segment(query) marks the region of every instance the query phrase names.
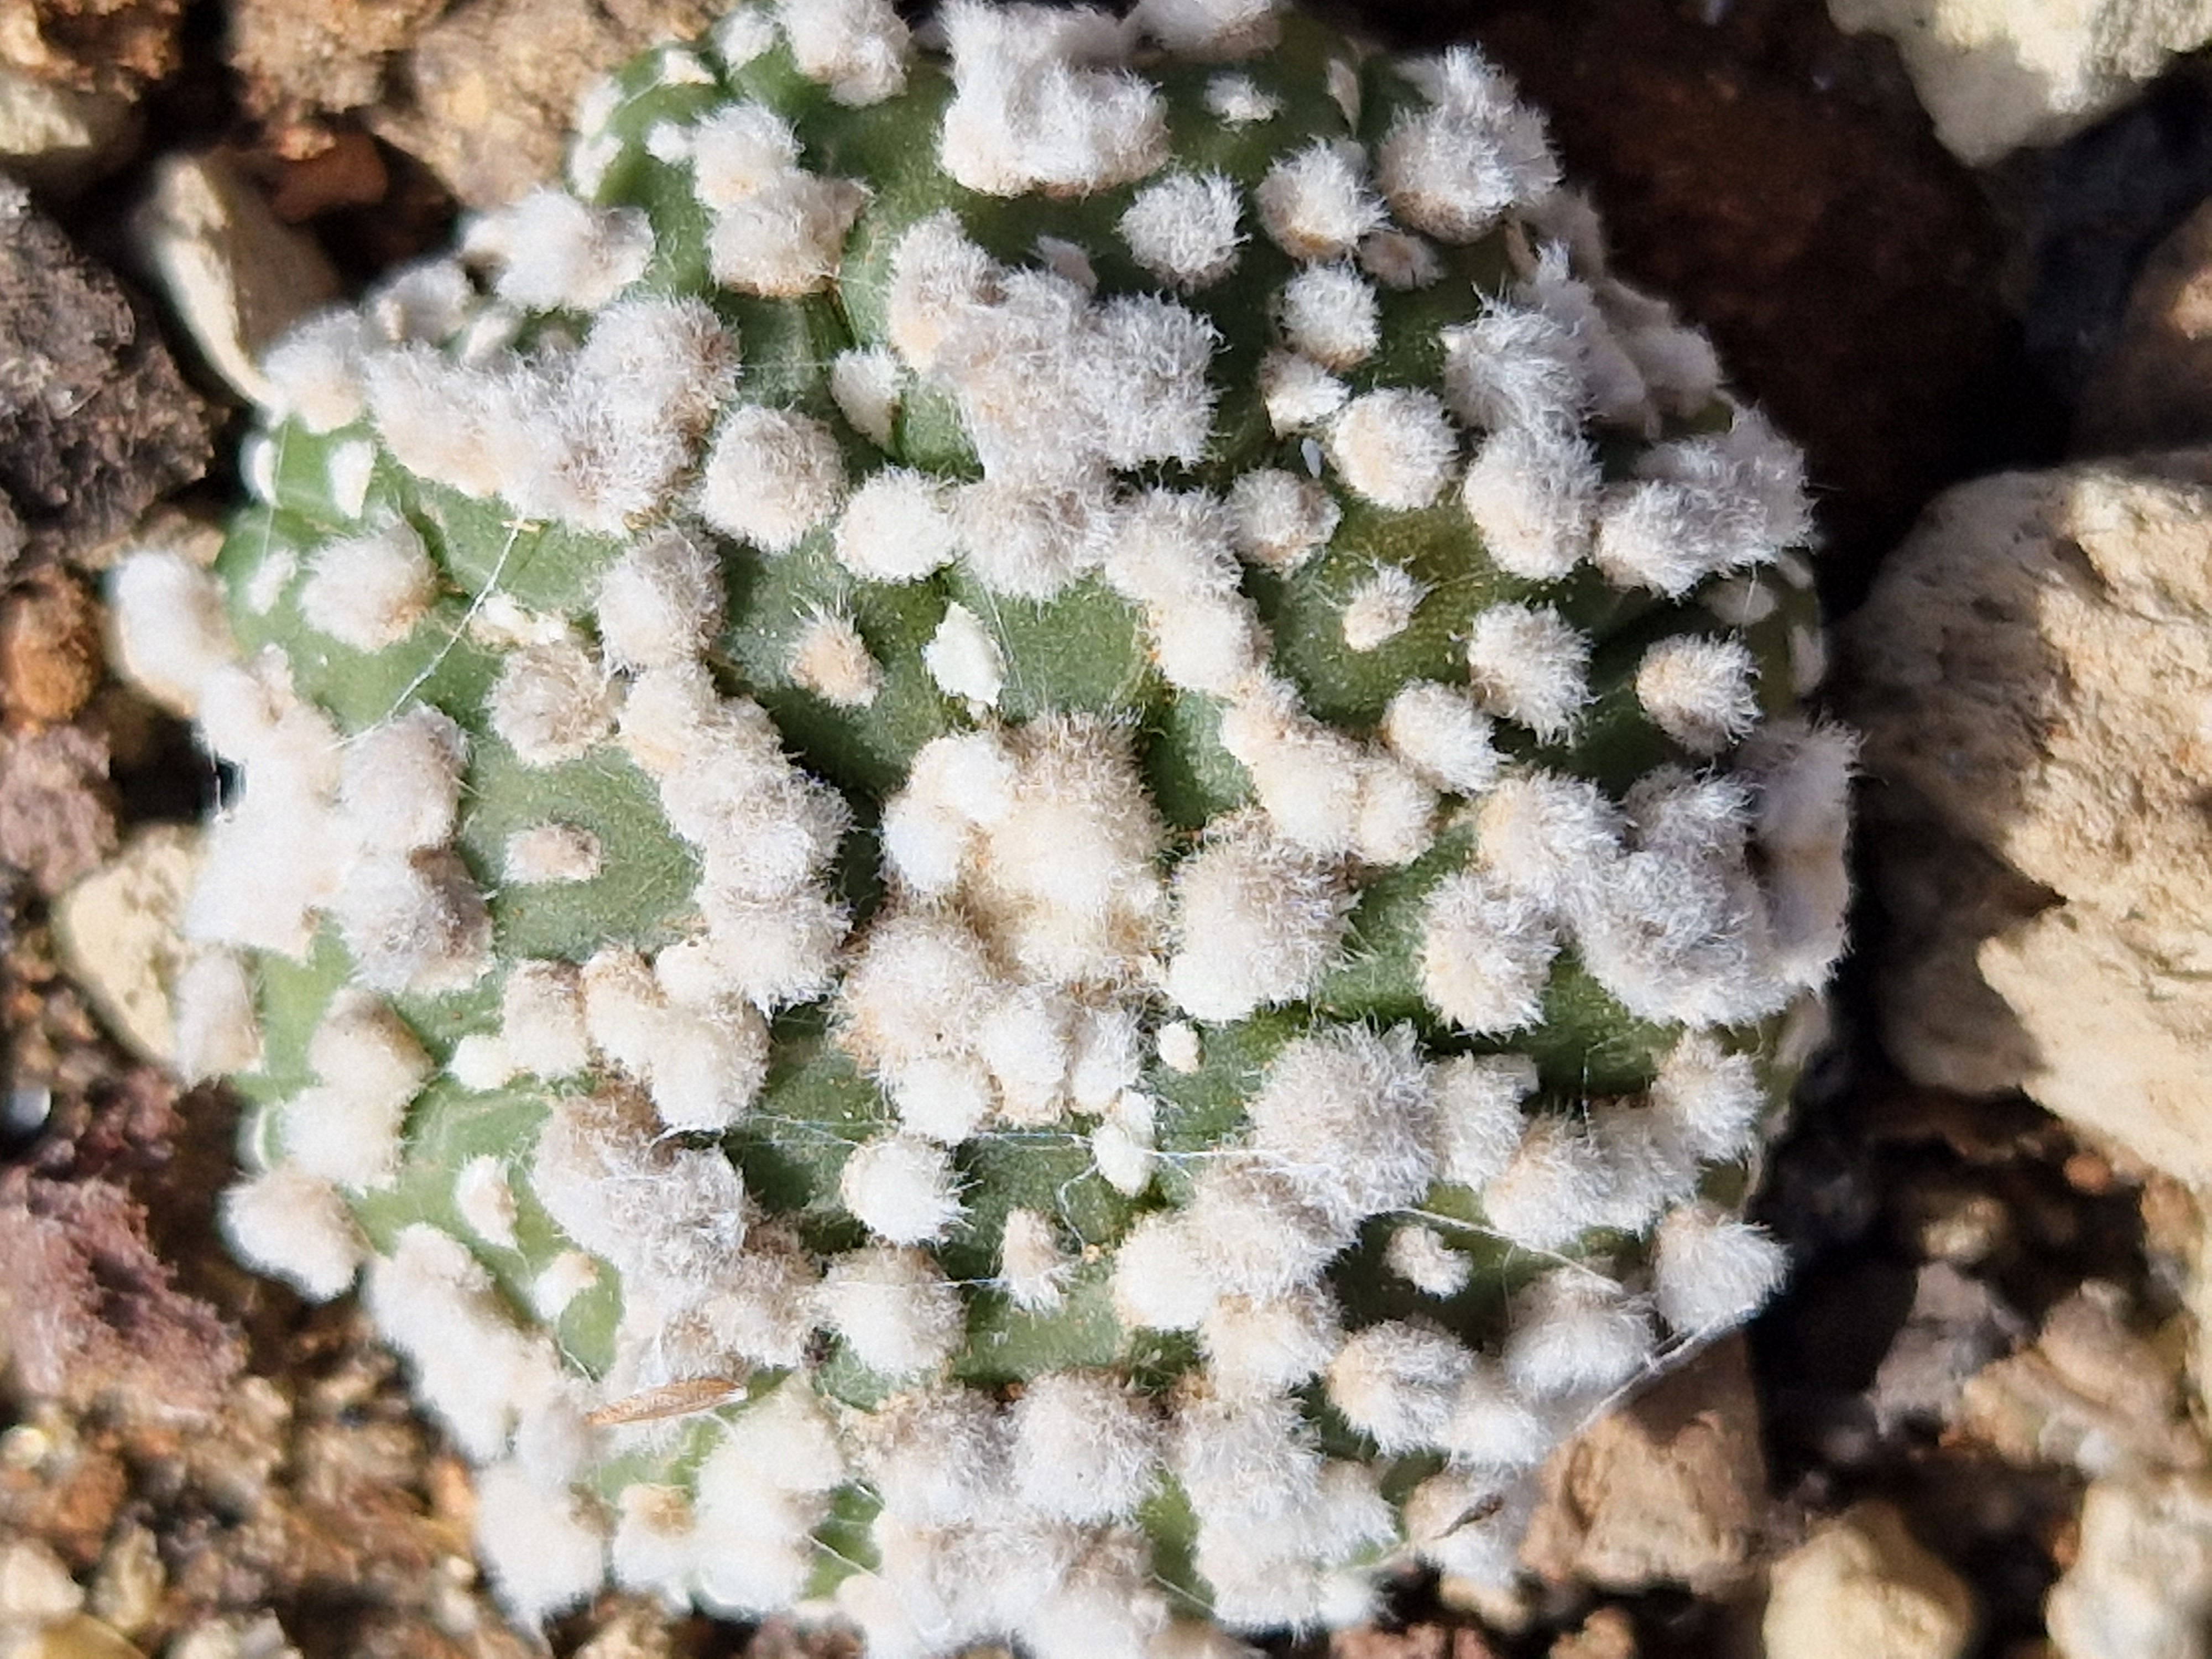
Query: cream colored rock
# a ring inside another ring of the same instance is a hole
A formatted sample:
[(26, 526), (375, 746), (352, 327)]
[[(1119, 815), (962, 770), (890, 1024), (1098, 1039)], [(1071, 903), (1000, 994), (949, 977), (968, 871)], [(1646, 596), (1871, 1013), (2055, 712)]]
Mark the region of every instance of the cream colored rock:
[(1767, 1659), (1836, 1659), (1836, 1656), (1863, 1656), (1867, 1659), (1958, 1659), (1975, 1633), (1976, 1614), (1971, 1590), (1951, 1569), (1913, 1539), (1896, 1510), (1885, 1503), (1868, 1501), (1822, 1527), (1771, 1569), (1768, 1603), (1762, 1626)]
[(260, 355), (295, 322), (338, 297), (336, 273), (309, 236), (281, 222), (238, 166), (222, 152), (167, 156), (155, 167), (151, 191), (130, 219), (135, 258), (162, 291), (204, 362), (240, 396), (255, 404), (269, 403), (273, 392), (258, 366)]
[(176, 1036), (167, 989), (192, 952), (179, 932), (179, 920), (199, 866), (199, 839), (196, 830), (163, 824), (141, 830), (128, 841), (116, 857), (71, 888), (58, 901), (54, 913), (56, 935), (65, 964), (112, 1031), (142, 1056), (165, 1064), (173, 1062)]
[(135, 143), (140, 125), (135, 104), (121, 93), (83, 90), (52, 84), (0, 67), (0, 167), (37, 190), (72, 193), (121, 164)]
[(1893, 37), (1942, 142), (1968, 164), (1984, 165), (2020, 145), (2056, 143), (2115, 106), (2137, 85), (2154, 76), (2172, 54), (2193, 49), (2212, 38), (2212, 3), (2205, 0), (1828, 0), (1831, 16), (1846, 32), (1879, 32)]
[(2212, 1478), (2201, 1474), (2109, 1478), (2092, 1484), (2083, 1502), (2076, 1558), (2045, 1601), (2046, 1624), (2062, 1659), (2205, 1659), (2212, 1620)]
[(1864, 733), (1870, 830), (1885, 903), (1899, 919), (1898, 950), (1881, 969), (1885, 1033), (1894, 1057), (1917, 1079), (1950, 1086), (2022, 1087), (2041, 1102), (2194, 1187), (2212, 1182), (2212, 457), (2197, 452), (2145, 466), (2093, 465), (1978, 481), (1941, 497), (1891, 561), (1845, 635), (1856, 686), (1849, 711)]

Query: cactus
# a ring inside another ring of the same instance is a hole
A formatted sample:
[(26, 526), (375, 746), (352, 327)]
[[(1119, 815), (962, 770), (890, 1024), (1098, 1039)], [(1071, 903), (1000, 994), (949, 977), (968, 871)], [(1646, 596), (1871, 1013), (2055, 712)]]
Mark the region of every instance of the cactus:
[(1665, 308), (1607, 274), (1595, 222), (1506, 81), (1469, 49), (1398, 63), (1262, 0), (1142, 0), (1130, 16), (950, 0), (919, 45), (882, 0), (782, 0), (634, 64), (586, 100), (566, 182), (477, 221), (456, 255), (408, 270), (275, 349), (242, 509), (211, 573), (154, 549), (115, 579), (124, 656), (233, 769), (185, 925), (203, 947), (175, 988), (183, 1068), (231, 1075), (252, 1106), (225, 1224), (243, 1258), (322, 1298), (353, 1285), (481, 1477), (480, 1546), (512, 1610), (536, 1620), (612, 1581), (724, 1612), (812, 1611), (854, 1621), (884, 1659), (1009, 1638), (1040, 1657), (1188, 1652), (1208, 1632), (1357, 1620), (1396, 1565), (1510, 1575), (1536, 1464), (1634, 1379), (1758, 1305), (1781, 1262), (1741, 1205), (1840, 939), (1844, 736), (1792, 711), (1819, 671), (1799, 464)]

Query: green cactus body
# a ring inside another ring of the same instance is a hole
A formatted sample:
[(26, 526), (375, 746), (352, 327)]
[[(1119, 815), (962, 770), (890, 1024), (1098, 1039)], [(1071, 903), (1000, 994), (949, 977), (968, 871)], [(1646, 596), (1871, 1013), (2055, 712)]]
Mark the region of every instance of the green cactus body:
[(279, 398), (246, 457), (255, 491), (208, 577), (149, 552), (117, 580), (126, 655), (192, 707), (243, 788), (216, 824), (187, 927), (208, 947), (177, 989), (186, 1068), (231, 1073), (255, 1107), (227, 1221), (243, 1255), (321, 1297), (354, 1283), (483, 1475), (483, 1551), (517, 1614), (538, 1619), (612, 1579), (737, 1613), (834, 1609), (887, 1656), (1011, 1638), (1040, 1656), (1183, 1652), (1206, 1632), (1357, 1619), (1393, 1565), (1509, 1574), (1535, 1464), (1638, 1375), (1757, 1305), (1779, 1256), (1736, 1212), (1839, 931), (1844, 738), (1792, 714), (1818, 656), (1796, 459), (1722, 393), (1702, 340), (1605, 273), (1587, 210), (1560, 187), (1539, 125), (1473, 52), (1401, 64), (1261, 3), (1146, 3), (1132, 16), (953, 4), (925, 51), (876, 0), (789, 0), (635, 63), (587, 103), (568, 182), (479, 222), (459, 258), (413, 270), (271, 355)]

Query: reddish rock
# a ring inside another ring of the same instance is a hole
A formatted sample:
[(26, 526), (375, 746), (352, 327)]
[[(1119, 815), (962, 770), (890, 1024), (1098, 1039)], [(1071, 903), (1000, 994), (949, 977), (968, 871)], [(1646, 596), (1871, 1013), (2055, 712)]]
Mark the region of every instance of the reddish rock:
[(69, 720), (84, 706), (98, 685), (102, 668), (100, 611), (83, 585), (56, 571), (47, 571), (0, 600), (0, 707), (11, 715), (45, 724)]

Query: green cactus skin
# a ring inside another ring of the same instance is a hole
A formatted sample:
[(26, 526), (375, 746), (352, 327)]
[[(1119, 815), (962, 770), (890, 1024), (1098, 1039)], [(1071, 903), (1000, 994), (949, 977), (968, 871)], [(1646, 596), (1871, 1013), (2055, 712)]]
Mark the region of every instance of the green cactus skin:
[(1232, 1630), (1357, 1620), (1395, 1565), (1509, 1574), (1535, 1463), (1637, 1376), (1754, 1308), (1779, 1272), (1776, 1247), (1735, 1218), (1839, 939), (1844, 737), (1794, 713), (1818, 658), (1794, 457), (1716, 386), (1703, 342), (1604, 272), (1594, 226), (1504, 83), (1470, 53), (1400, 64), (1265, 3), (1147, 4), (1133, 18), (956, 6), (933, 52), (865, 0), (793, 0), (635, 63), (587, 102), (569, 183), (479, 224), (463, 257), (408, 273), (271, 357), (277, 386), (214, 580), (149, 552), (117, 579), (127, 656), (192, 704), (245, 791), (216, 830), (188, 927), (208, 946), (177, 994), (186, 1068), (229, 1072), (254, 1107), (228, 1222), (244, 1255), (322, 1297), (353, 1281), (483, 1476), (484, 1553), (516, 1614), (537, 1620), (613, 1578), (720, 1610), (848, 1617), (884, 1656), (1011, 1638), (1037, 1655), (1200, 1652)]

